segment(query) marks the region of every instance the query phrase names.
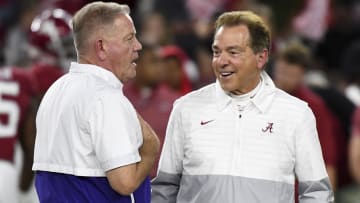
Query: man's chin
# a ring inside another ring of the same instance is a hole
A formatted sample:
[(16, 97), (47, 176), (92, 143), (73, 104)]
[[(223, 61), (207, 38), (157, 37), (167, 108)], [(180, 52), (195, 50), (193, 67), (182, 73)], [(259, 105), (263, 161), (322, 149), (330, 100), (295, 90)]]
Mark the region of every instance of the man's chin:
[(126, 83), (133, 80), (134, 78), (135, 80), (136, 75), (136, 71), (131, 75), (129, 75), (125, 77), (119, 78), (119, 79), (122, 83)]
[(230, 92), (234, 91), (234, 88), (233, 88), (226, 84), (221, 84), (222, 89), (226, 92)]

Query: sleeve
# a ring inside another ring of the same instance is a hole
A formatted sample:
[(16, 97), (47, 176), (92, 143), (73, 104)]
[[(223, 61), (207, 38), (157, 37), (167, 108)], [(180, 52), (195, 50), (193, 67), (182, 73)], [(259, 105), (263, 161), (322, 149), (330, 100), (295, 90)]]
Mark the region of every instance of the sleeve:
[(59, 67), (36, 64), (30, 69), (30, 71), (35, 82), (36, 82), (37, 88), (36, 87), (37, 92), (36, 93), (41, 96), (46, 92), (55, 81), (61, 77), (64, 73)]
[(296, 155), (295, 172), (297, 176), (299, 183), (299, 203), (322, 203), (333, 202), (334, 198), (329, 179), (326, 170), (324, 162), (322, 155), (321, 148), (316, 128), (316, 123), (314, 115), (310, 109), (311, 108), (306, 108), (305, 114), (297, 128), (295, 132), (296, 151)]
[(176, 198), (179, 190), (179, 185), (181, 180), (182, 174), (183, 169), (182, 162), (184, 155), (184, 131), (183, 126), (181, 121), (180, 106), (175, 104), (170, 116), (167, 128), (165, 140), (159, 163), (158, 173), (156, 178), (152, 181), (152, 202), (161, 203), (172, 203), (176, 202)]
[(138, 134), (141, 133), (141, 128), (134, 109), (125, 102), (121, 94), (117, 94), (103, 95), (102, 98), (95, 102), (95, 107), (91, 111), (89, 125), (92, 142), (96, 156), (102, 168), (106, 171), (119, 167), (135, 163), (141, 160), (138, 150), (139, 144), (137, 140)]

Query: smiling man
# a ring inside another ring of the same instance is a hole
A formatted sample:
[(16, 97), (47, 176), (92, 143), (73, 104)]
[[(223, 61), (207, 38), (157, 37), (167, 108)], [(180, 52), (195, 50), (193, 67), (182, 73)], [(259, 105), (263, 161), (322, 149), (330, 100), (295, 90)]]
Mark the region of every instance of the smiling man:
[(264, 70), (269, 55), (270, 37), (269, 30), (260, 17), (249, 11), (238, 11), (223, 13), (217, 20), (215, 26), (216, 30), (212, 47), (213, 51), (213, 70), (217, 79), (216, 82), (184, 96), (175, 102), (169, 121), (164, 145), (160, 160), (158, 174), (152, 185), (152, 201), (158, 203), (201, 203), (205, 202), (218, 203), (250, 203), (255, 202), (278, 203), (285, 203), (294, 202), (294, 190), (295, 176), (299, 181), (299, 196), (300, 202), (333, 202), (333, 196), (327, 173), (326, 172), (317, 133), (314, 115), (306, 103), (276, 88), (273, 82)]

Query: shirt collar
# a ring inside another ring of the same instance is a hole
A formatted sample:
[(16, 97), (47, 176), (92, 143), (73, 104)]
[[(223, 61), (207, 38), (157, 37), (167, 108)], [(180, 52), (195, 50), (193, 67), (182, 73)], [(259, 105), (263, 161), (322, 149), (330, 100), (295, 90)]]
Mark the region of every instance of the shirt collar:
[(274, 97), (276, 88), (274, 83), (268, 74), (264, 71), (263, 72), (262, 70), (261, 77), (263, 80), (263, 87), (251, 100), (254, 104), (262, 113), (266, 111), (270, 105)]
[(230, 104), (232, 99), (230, 95), (222, 89), (222, 88), (219, 81), (217, 79), (216, 81), (215, 87), (216, 95), (216, 100), (217, 106), (219, 111), (221, 111)]
[[(266, 111), (270, 104), (274, 96), (274, 91), (275, 93), (276, 88), (272, 80), (268, 74), (264, 71), (263, 70), (260, 76), (261, 76), (263, 82), (263, 86), (259, 91), (251, 100), (251, 101), (262, 113)], [(232, 99), (230, 95), (222, 89), (220, 84), (217, 80), (215, 85), (216, 97), (216, 101), (218, 109), (220, 112), (222, 110), (230, 104)]]
[(122, 90), (123, 85), (121, 81), (110, 71), (106, 69), (96, 65), (92, 64), (80, 64), (76, 62), (72, 62), (70, 66), (70, 68), (69, 72), (72, 73), (88, 73), (98, 77), (104, 80), (110, 85), (117, 88), (121, 88)]

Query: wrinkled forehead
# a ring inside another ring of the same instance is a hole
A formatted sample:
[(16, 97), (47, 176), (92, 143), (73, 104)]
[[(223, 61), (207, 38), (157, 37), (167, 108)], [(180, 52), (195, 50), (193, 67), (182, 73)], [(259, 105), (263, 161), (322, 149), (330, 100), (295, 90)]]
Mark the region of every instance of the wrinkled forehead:
[(232, 26), (221, 26), (216, 32), (214, 36), (213, 45), (214, 46), (219, 46), (219, 44), (226, 44), (230, 43), (230, 44), (234, 43), (239, 44), (249, 44), (250, 40), (250, 35), (247, 26), (243, 25), (236, 25)]

